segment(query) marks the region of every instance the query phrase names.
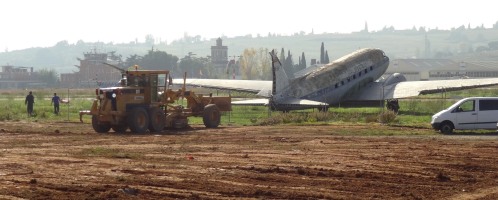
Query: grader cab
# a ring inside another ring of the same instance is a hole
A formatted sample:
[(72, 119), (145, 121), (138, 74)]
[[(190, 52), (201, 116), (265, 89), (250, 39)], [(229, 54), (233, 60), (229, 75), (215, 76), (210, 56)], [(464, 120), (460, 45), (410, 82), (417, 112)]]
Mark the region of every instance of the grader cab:
[[(158, 132), (162, 131), (166, 128), (185, 128), (188, 124), (188, 117), (195, 116), (203, 117), (203, 122), (206, 127), (211, 128), (219, 127), (221, 116), (221, 112), (231, 110), (231, 97), (214, 97), (211, 95), (206, 96), (196, 94), (192, 91), (186, 91), (184, 86), (176, 91), (170, 88), (171, 81), (168, 70), (135, 70), (123, 71), (123, 78), (120, 82), (120, 86), (116, 87), (103, 88), (95, 89), (96, 97), (90, 110), (80, 111), (80, 121), (83, 115), (92, 115), (92, 126), (95, 131), (101, 133), (106, 133), (111, 129), (117, 132), (125, 132), (128, 128), (133, 132), (137, 133), (152, 132)], [(182, 98), (187, 99), (187, 107), (175, 103)]]

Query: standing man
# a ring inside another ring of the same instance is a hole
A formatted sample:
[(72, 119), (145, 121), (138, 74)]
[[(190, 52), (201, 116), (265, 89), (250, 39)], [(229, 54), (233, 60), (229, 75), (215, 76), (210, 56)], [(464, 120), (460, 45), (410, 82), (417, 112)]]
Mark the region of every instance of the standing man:
[(60, 99), (57, 95), (58, 94), (54, 93), (54, 97), (53, 95), (51, 102), (51, 106), (53, 104), (54, 108), (54, 112), (57, 116), (59, 113), (59, 104), (61, 100)]
[(33, 111), (34, 97), (32, 94), (32, 92), (31, 90), (27, 96), (26, 95), (25, 101), (25, 105), (27, 105), (27, 108), (28, 116), (32, 116)]

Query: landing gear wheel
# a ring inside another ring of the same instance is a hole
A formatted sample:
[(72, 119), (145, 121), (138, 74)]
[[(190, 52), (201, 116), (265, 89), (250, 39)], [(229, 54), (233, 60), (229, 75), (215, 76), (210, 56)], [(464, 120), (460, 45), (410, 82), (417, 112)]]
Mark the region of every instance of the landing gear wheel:
[(92, 117), (92, 126), (94, 130), (98, 133), (107, 133), (110, 129), (111, 128), (109, 124), (105, 123), (99, 123), (98, 117), (94, 115)]
[(453, 133), (453, 129), (454, 129), (453, 125), (451, 123), (445, 122), (444, 124), (443, 122), (440, 126), (440, 132), (444, 134), (449, 134)]
[(112, 130), (113, 130), (117, 133), (122, 133), (126, 132), (126, 131), (128, 128), (126, 124), (119, 124), (117, 125), (113, 125), (111, 126)]
[(146, 110), (143, 108), (138, 107), (131, 110), (127, 118), (127, 121), (129, 125), (131, 131), (135, 133), (144, 133), (147, 131), (149, 124), (149, 116)]
[(206, 127), (211, 128), (215, 128), (219, 126), (221, 119), (221, 114), (218, 108), (215, 104), (207, 104), (209, 105), (205, 106), (203, 114), (203, 122)]
[(154, 107), (149, 110), (149, 117), (150, 121), (149, 126), (149, 130), (152, 132), (159, 132), (163, 130), (165, 126), (165, 115), (164, 110), (158, 107)]

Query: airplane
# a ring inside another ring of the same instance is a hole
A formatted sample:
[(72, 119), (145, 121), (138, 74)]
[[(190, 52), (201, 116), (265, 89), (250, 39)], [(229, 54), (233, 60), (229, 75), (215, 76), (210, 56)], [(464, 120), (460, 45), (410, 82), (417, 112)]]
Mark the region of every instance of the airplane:
[[(309, 67), (297, 73), (302, 75), (290, 80), (274, 51), (269, 52), (272, 60), (272, 73), (273, 80), (269, 81), (259, 80), (208, 79), (187, 79), (184, 84), (191, 86), (211, 88), (224, 90), (239, 91), (253, 93), (265, 98), (233, 101), (231, 105), (256, 105), (269, 106), (272, 111), (285, 111), (315, 108), (324, 111), (331, 105), (338, 105), (350, 102), (377, 102), (387, 100), (404, 98), (447, 91), (459, 90), (498, 85), (498, 78), (419, 81), (407, 81), (402, 74), (394, 73), (382, 81), (378, 81), (389, 67), (389, 59), (381, 49), (365, 48), (353, 52), (325, 65), (313, 68)], [(172, 82), (183, 82), (183, 80), (176, 80)]]

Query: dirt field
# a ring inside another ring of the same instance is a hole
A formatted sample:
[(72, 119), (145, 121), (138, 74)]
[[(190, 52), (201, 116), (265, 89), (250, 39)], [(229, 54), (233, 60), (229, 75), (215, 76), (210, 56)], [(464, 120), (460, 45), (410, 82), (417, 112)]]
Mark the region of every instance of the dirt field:
[(52, 123), (0, 122), (0, 199), (228, 199), (445, 199), (498, 199), (498, 136), (447, 135), (423, 136), (348, 136), (343, 134), (371, 128), (382, 130), (393, 129), (422, 133), (433, 130), (361, 125), (283, 126), (259, 127), (253, 126), (206, 129), (197, 125), (185, 131), (170, 131), (158, 134), (95, 134), (88, 123)]

